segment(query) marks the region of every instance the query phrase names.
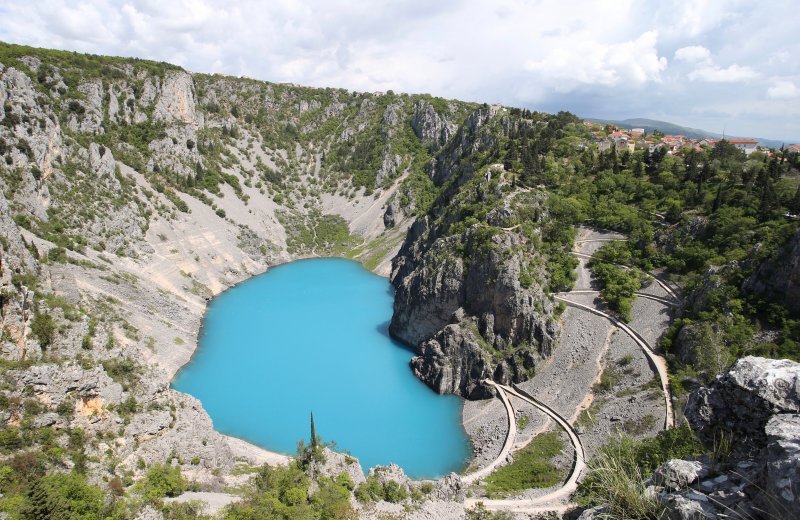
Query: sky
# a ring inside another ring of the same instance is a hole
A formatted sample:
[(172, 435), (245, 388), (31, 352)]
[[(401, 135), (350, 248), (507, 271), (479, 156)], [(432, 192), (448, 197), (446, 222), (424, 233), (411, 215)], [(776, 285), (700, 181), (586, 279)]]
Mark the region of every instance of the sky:
[(154, 59), (174, 63), (196, 72), (217, 72), (279, 82), (356, 90), (418, 93), (548, 111), (568, 110), (581, 116), (617, 119), (645, 117), (731, 135), (800, 141), (800, 40), (797, 36), (797, 0), (740, 1), (736, 0), (589, 0), (369, 0), (130, 0), (124, 1), (0, 0), (0, 40), (33, 46)]

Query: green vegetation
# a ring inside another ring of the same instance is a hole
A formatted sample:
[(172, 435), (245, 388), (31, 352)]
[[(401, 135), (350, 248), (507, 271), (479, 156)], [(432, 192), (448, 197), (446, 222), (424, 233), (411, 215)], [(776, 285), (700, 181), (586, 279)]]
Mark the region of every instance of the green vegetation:
[[(84, 475), (77, 471), (66, 473), (46, 469), (52, 458), (44, 452), (27, 450), (4, 459), (0, 466), (0, 509), (8, 514), (10, 519), (52, 519), (87, 520), (99, 518), (121, 518), (119, 503), (114, 500), (108, 500), (102, 490), (89, 483)], [(51, 445), (48, 450), (51, 454), (59, 451), (53, 437), (46, 435), (41, 438)]]
[(41, 83), (47, 83), (48, 67), (57, 67), (61, 70), (65, 82), (69, 88), (76, 88), (80, 81), (90, 78), (97, 78), (118, 79), (125, 76), (122, 67), (133, 65), (135, 72), (142, 72), (151, 76), (162, 77), (168, 70), (182, 70), (177, 66), (162, 62), (157, 62), (135, 58), (127, 58), (103, 56), (56, 50), (31, 47), (0, 42), (0, 62), (8, 66), (13, 66), (25, 71), (29, 70), (27, 66), (18, 59), (24, 56), (31, 56), (41, 59), (44, 70), (33, 76)]
[(661, 507), (656, 500), (645, 492), (644, 481), (655, 469), (670, 459), (692, 457), (702, 453), (702, 448), (689, 427), (684, 423), (679, 427), (661, 432), (652, 438), (635, 441), (628, 437), (623, 436), (600, 449), (598, 456), (588, 464), (589, 472), (579, 486), (577, 493), (578, 502), (584, 505), (609, 504), (611, 516), (635, 519), (652, 519), (659, 518)]
[(108, 360), (103, 362), (102, 365), (109, 376), (114, 380), (122, 385), (125, 390), (137, 383), (142, 372), (142, 366), (130, 358), (126, 357), (125, 358)]
[(167, 497), (173, 497), (178, 496), (187, 490), (187, 483), (183, 476), (179, 467), (174, 467), (167, 464), (158, 464), (150, 467), (145, 475), (133, 488), (134, 491), (140, 494), (145, 501), (154, 502)]
[(544, 488), (554, 486), (565, 479), (567, 470), (556, 467), (551, 460), (563, 451), (564, 444), (560, 437), (560, 432), (549, 432), (537, 436), (526, 446), (521, 450), (515, 453), (513, 462), (500, 468), (486, 479), (486, 494), (491, 498), (495, 496), (504, 496), (509, 493), (531, 488)]
[(50, 315), (36, 312), (30, 326), (32, 334), (37, 338), (41, 347), (46, 348), (52, 343), (57, 329), (55, 321)]
[(642, 274), (636, 269), (625, 269), (616, 265), (593, 260), (589, 264), (596, 279), (601, 286), (600, 295), (606, 302), (610, 308), (619, 314), (623, 321), (630, 321), (632, 306), (635, 297), (634, 293), (642, 287)]
[(618, 369), (612, 365), (607, 365), (604, 369), (598, 382), (593, 385), (592, 390), (593, 394), (602, 394), (611, 392), (621, 379), (621, 375)]
[(356, 499), (360, 502), (364, 503), (383, 500), (394, 503), (400, 502), (406, 499), (408, 495), (406, 489), (393, 480), (387, 480), (383, 483), (377, 474), (372, 474), (359, 486), (355, 490)]
[(290, 520), (298, 518), (323, 519), (355, 518), (349, 500), (352, 482), (345, 473), (334, 479), (323, 477), (318, 477), (318, 489), (310, 495), (309, 478), (296, 461), (286, 466), (262, 466), (253, 478), (251, 487), (246, 490), (242, 501), (228, 506), (224, 511), (222, 517), (228, 519), (272, 518)]
[(288, 234), (287, 241), (287, 249), (291, 254), (343, 255), (358, 244), (359, 240), (351, 235), (346, 221), (340, 215), (333, 215), (323, 214), (317, 210), (312, 210), (306, 215), (284, 212), (278, 214), (279, 219), (286, 229)]

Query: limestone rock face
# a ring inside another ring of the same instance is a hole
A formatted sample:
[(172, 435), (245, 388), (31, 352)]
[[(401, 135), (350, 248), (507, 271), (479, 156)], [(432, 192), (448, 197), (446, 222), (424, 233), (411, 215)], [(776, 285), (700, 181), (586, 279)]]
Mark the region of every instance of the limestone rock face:
[(772, 417), (767, 424), (765, 430), (768, 439), (767, 450), (765, 493), (764, 508), (777, 513), (788, 513), (795, 518), (800, 517), (800, 415), (794, 414), (780, 414)]
[(665, 505), (670, 518), (716, 518), (722, 515), (747, 518), (800, 518), (800, 381), (800, 364), (786, 360), (774, 360), (755, 357), (746, 357), (739, 360), (729, 371), (707, 387), (700, 388), (691, 394), (684, 414), (702, 442), (711, 450), (722, 438), (731, 441), (731, 455), (722, 462), (673, 460), (655, 471), (652, 480), (660, 501)]
[(475, 335), (455, 323), (446, 326), (431, 339), (422, 343), (418, 350), (418, 355), (412, 359), (411, 364), (414, 374), (439, 393), (452, 393), (475, 399), (489, 397), (489, 393), (481, 381), (492, 376), (492, 367), (491, 360), (486, 351), (480, 347)]
[(387, 145), (383, 152), (383, 159), (381, 165), (377, 170), (375, 182), (377, 186), (383, 186), (388, 181), (396, 177), (399, 169), (402, 164), (402, 157), (398, 154), (393, 153), (391, 145)]
[(771, 299), (785, 306), (795, 314), (800, 314), (800, 230), (793, 235), (785, 246), (774, 257), (762, 263), (750, 277), (744, 282), (743, 289), (753, 294)]
[(156, 121), (175, 122), (197, 125), (202, 125), (202, 115), (196, 111), (196, 101), (193, 78), (188, 73), (181, 71), (167, 73), (160, 91), (160, 95), (153, 111), (153, 117)]
[(41, 401), (56, 406), (65, 400), (78, 398), (84, 400), (101, 399), (103, 403), (120, 403), (123, 399), (123, 390), (120, 384), (110, 379), (101, 366), (86, 370), (77, 365), (72, 364), (61, 367), (49, 364), (35, 366), (24, 372), (19, 372), (19, 382), (24, 386), (30, 386)]
[(229, 445), (219, 433), (215, 431), (211, 420), (199, 400), (189, 395), (171, 391), (166, 391), (174, 409), (160, 410), (135, 415), (130, 424), (125, 427), (125, 438), (132, 440), (120, 449), (119, 457), (129, 467), (135, 467), (139, 458), (143, 459), (147, 464), (169, 462), (172, 455), (177, 455), (183, 463), (196, 458), (202, 467), (230, 469), (235, 461)]
[(473, 112), (437, 157), (430, 172), (431, 179), (437, 184), (441, 184), (451, 179), (454, 175), (469, 174), (473, 173), (474, 169), (470, 162), (462, 165), (462, 159), (481, 149), (486, 149), (492, 146), (497, 139), (497, 135), (492, 131), (482, 131), (497, 113), (500, 107), (486, 106)]
[(739, 449), (747, 451), (758, 450), (766, 444), (765, 426), (772, 416), (776, 414), (800, 412), (800, 365), (787, 360), (772, 360), (749, 356), (741, 359), (726, 373), (709, 386), (700, 389), (691, 395), (685, 411), (686, 417), (701, 440), (711, 447), (720, 431), (732, 435), (739, 439), (748, 439), (747, 443), (739, 444)]
[[(105, 132), (102, 125), (103, 119), (103, 88), (101, 80), (83, 82), (77, 89), (86, 97), (81, 101), (71, 101), (72, 105), (67, 108), (72, 112), (67, 125), (74, 131), (84, 133), (99, 134)], [(78, 103), (80, 109), (75, 110), (74, 103)]]
[(437, 112), (431, 103), (424, 101), (418, 101), (414, 106), (414, 113), (411, 123), (413, 130), (419, 139), (433, 150), (437, 150), (446, 144), (450, 139), (457, 129), (456, 125), (448, 121)]
[[(412, 226), (402, 247), (393, 262), (392, 282), (396, 289), (390, 333), (418, 350), (411, 364), (416, 375), (439, 393), (452, 393), (475, 399), (492, 395), (481, 383), (487, 377), (506, 384), (528, 380), (538, 360), (550, 355), (557, 329), (552, 313), (552, 304), (539, 284), (532, 283), (523, 288), (521, 281), (523, 271), (540, 268), (528, 258), (526, 238), (518, 233), (497, 233), (487, 238), (479, 224), (461, 233), (451, 234), (448, 221), (461, 204), (472, 204), (471, 200), (457, 201), (444, 197), (443, 210), (433, 223), (430, 217), (419, 218)], [(503, 201), (485, 217), (497, 228), (506, 226), (516, 210)], [(526, 202), (534, 204), (543, 202), (533, 199)]]

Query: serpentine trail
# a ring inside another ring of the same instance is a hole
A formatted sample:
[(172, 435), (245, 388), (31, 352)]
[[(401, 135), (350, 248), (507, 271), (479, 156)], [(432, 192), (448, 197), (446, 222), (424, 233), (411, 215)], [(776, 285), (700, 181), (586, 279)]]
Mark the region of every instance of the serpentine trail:
[[(682, 301), (675, 291), (669, 286), (667, 282), (657, 275), (653, 273), (646, 271), (640, 271), (647, 276), (651, 278), (663, 288), (676, 302)], [(580, 258), (590, 260), (594, 257), (592, 255), (573, 251), (570, 253)], [(613, 264), (626, 269), (630, 269), (630, 267), (625, 265), (619, 264)]]
[(554, 299), (576, 308), (604, 317), (610, 321), (616, 326), (626, 332), (637, 344), (643, 351), (660, 378), (666, 409), (664, 426), (667, 430), (674, 426), (674, 419), (671, 396), (668, 377), (666, 360), (657, 354), (642, 336), (628, 325), (608, 314), (598, 309), (568, 299), (554, 294)]
[[(577, 433), (569, 422), (551, 408), (517, 387), (510, 387), (496, 383), (490, 380), (484, 380), (485, 383), (495, 387), (504, 402), (508, 402), (508, 394), (534, 406), (555, 421), (568, 435), (575, 451), (575, 457), (569, 477), (561, 487), (545, 495), (529, 499), (466, 499), (465, 507), (473, 507), (480, 502), (489, 510), (502, 510), (526, 513), (538, 513), (565, 509), (568, 505), (552, 505), (556, 502), (568, 497), (576, 490), (578, 480), (586, 468), (584, 447)], [(506, 459), (503, 453), (495, 462)], [(513, 415), (509, 415), (509, 420), (513, 422)]]
[(477, 471), (461, 477), (462, 483), (468, 485), (475, 483), (492, 473), (497, 467), (505, 461), (509, 454), (516, 438), (517, 431), (514, 410), (505, 392), (494, 381), (486, 380), (484, 382), (496, 388), (507, 412), (508, 428), (508, 432), (504, 444), (498, 457), (485, 467)]
[[(672, 300), (647, 293), (639, 291), (636, 291), (634, 294), (639, 297), (652, 300), (669, 306), (676, 307), (680, 306), (679, 303)], [(565, 296), (571, 294), (599, 294), (601, 291), (593, 290), (575, 290), (567, 292), (556, 293), (557, 296)]]

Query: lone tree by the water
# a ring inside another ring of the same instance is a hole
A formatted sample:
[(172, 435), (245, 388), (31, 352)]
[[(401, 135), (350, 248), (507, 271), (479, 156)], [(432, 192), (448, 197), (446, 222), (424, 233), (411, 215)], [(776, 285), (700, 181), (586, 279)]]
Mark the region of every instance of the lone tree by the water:
[(311, 439), (311, 443), (310, 445), (312, 449), (316, 449), (317, 447), (317, 438), (315, 432), (315, 428), (313, 412), (312, 410), (310, 419)]

